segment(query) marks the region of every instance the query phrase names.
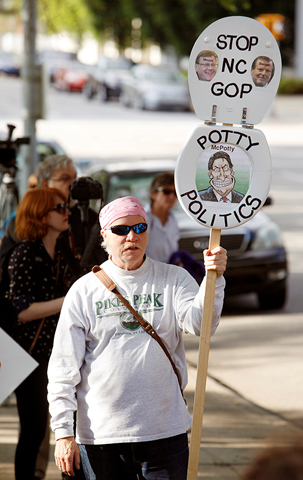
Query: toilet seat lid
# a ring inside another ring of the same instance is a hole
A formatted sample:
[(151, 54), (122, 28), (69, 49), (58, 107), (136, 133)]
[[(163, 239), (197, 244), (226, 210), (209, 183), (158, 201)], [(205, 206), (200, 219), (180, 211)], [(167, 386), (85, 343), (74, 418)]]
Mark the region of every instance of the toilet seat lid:
[(255, 129), (243, 129), (243, 127), (235, 127), (200, 125), (193, 132), (180, 153), (175, 172), (175, 184), (179, 201), (185, 212), (197, 222), (210, 228), (225, 229), (236, 227), (250, 220), (262, 207), (269, 193), (272, 171), (270, 153), (266, 139), (262, 131)]
[(247, 109), (246, 123), (254, 125), (262, 121), (273, 101), (279, 85), (282, 69), (280, 52), (277, 42), (267, 27), (252, 18), (240, 16), (232, 16), (215, 21), (203, 31), (195, 43), (190, 55), (188, 71), (188, 79), (190, 94), (195, 112), (200, 120), (207, 121), (211, 120), (213, 105), (217, 105), (215, 123), (242, 124), (243, 108)]

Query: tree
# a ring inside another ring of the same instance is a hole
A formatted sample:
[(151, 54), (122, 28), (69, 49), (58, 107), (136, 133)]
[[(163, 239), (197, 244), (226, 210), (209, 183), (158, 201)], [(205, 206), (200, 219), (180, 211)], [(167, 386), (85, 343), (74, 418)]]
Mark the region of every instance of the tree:
[(43, 27), (46, 33), (51, 34), (63, 32), (63, 31), (72, 33), (76, 35), (80, 41), (84, 33), (92, 29), (91, 12), (87, 7), (84, 0), (37, 0), (39, 20)]
[(281, 43), (282, 55), (287, 64), (289, 50), (293, 45), (294, 0), (285, 1), (281, 0), (146, 0), (86, 0), (86, 4), (93, 14), (93, 21), (95, 29), (100, 33), (111, 33), (121, 48), (131, 45), (131, 22), (133, 18), (138, 17), (142, 19), (141, 37), (143, 42), (152, 41), (159, 43), (162, 49), (171, 44), (179, 55), (189, 55), (191, 49), (201, 32), (209, 25), (217, 19), (232, 15), (242, 15), (254, 18), (263, 13), (281, 13), (287, 18), (287, 38)]

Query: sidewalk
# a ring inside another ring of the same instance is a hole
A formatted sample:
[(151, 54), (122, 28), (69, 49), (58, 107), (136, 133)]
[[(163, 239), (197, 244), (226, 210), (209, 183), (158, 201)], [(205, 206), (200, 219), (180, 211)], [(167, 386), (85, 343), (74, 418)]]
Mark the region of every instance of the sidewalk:
[[(241, 478), (241, 473), (250, 462), (255, 452), (269, 444), (270, 438), (278, 436), (284, 437), (300, 431), (295, 426), (273, 414), (253, 405), (227, 388), (208, 377), (203, 425), (198, 477), (207, 480), (237, 480)], [(13, 461), (18, 432), (18, 417), (15, 405), (0, 406), (0, 480), (14, 480), (14, 470)], [(189, 366), (189, 383), (186, 393), (189, 410), (192, 414), (193, 399), (196, 379), (196, 370), (193, 366)], [(51, 441), (52, 446), (46, 480), (61, 480), (61, 475), (53, 460), (54, 440), (53, 435)]]

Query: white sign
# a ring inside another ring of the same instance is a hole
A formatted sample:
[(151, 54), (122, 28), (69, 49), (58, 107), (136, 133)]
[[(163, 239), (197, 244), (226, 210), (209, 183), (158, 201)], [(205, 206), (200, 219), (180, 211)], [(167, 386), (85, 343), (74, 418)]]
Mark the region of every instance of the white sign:
[(216, 123), (242, 124), (243, 114), (243, 108), (247, 109), (245, 121), (249, 124), (256, 124), (262, 121), (274, 98), (279, 85), (281, 74), (281, 57), (277, 42), (267, 27), (256, 20), (247, 17), (233, 16), (221, 19), (213, 23), (203, 31), (197, 40), (192, 50), (189, 61), (188, 76), (189, 87), (192, 101), (196, 114), (203, 121), (211, 120), (214, 104), (216, 108)]
[(27, 376), (33, 372), (38, 365), (36, 361), (7, 334), (4, 330), (0, 328), (0, 365), (1, 363), (0, 372), (0, 404), (18, 387)]
[(175, 181), (179, 202), (187, 214), (200, 224), (215, 229), (226, 229), (238, 226), (248, 221), (260, 210), (266, 199), (270, 188), (272, 167), (269, 149), (264, 134), (259, 130), (233, 126), (203, 125), (196, 128), (185, 145), (179, 156), (175, 173)]

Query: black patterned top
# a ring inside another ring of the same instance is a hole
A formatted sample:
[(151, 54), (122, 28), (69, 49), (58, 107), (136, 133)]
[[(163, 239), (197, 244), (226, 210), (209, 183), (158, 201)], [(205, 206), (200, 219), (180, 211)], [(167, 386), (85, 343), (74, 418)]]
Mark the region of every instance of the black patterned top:
[[(64, 282), (64, 272), (66, 264), (57, 247), (54, 262), (45, 249), (41, 240), (36, 241), (26, 241), (22, 242), (15, 247), (10, 257), (8, 264), (8, 271), (10, 279), (10, 284), (9, 297), (13, 304), (17, 314), (26, 309), (33, 303), (46, 301), (63, 296), (67, 293), (67, 287)], [(33, 351), (33, 357), (45, 356), (49, 358), (52, 348), (54, 335), (59, 316), (59, 313), (46, 318), (43, 326)], [(13, 338), (26, 350), (29, 350), (42, 319), (38, 319), (24, 323), (19, 322), (14, 332)], [(57, 266), (59, 266), (58, 275), (58, 282), (56, 287)]]

